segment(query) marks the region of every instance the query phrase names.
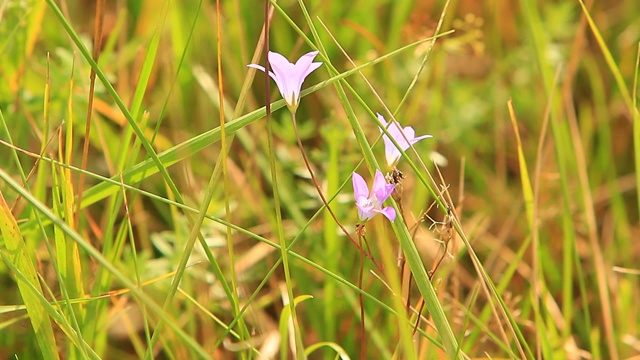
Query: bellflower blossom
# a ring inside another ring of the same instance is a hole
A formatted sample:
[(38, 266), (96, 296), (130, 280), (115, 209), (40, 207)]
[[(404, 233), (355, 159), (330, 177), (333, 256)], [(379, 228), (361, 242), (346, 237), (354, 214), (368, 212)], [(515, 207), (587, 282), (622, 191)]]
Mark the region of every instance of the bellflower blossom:
[[(322, 65), (322, 62), (313, 62), (313, 59), (318, 55), (319, 51), (313, 51), (301, 56), (295, 64), (289, 62), (283, 55), (270, 51), (268, 54), (268, 59), (270, 66), (269, 76), (274, 80), (290, 111), (295, 112), (299, 104), (301, 88), (303, 82), (308, 75)], [(249, 64), (248, 67), (258, 69), (264, 72), (265, 68), (263, 66), (255, 64)]]
[[(415, 130), (410, 126), (401, 128), (397, 122), (392, 120), (390, 126), (382, 115), (378, 113), (377, 115), (379, 120), (403, 151), (406, 151), (410, 146), (423, 139), (433, 137), (430, 135), (426, 135), (415, 137)], [(387, 135), (380, 129), (383, 134), (382, 138), (385, 146), (385, 157), (388, 166), (393, 166), (400, 158), (402, 154)]]
[(379, 170), (376, 170), (373, 185), (370, 193), (367, 185), (364, 179), (358, 174), (354, 172), (352, 178), (355, 199), (358, 210), (358, 216), (360, 220), (364, 222), (373, 218), (376, 214), (381, 213), (391, 221), (395, 220), (396, 214), (395, 209), (391, 207), (382, 207), (383, 202), (389, 197), (394, 190), (395, 185), (386, 183), (384, 176)]

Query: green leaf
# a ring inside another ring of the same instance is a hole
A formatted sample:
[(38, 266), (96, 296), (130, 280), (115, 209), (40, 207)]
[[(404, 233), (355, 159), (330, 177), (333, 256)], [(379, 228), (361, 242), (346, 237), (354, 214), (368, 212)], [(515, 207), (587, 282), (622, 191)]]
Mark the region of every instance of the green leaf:
[[(291, 318), (291, 308), (288, 306), (284, 306), (281, 313), (279, 323), (279, 330), (281, 337), (281, 358), (286, 359), (287, 352), (288, 336), (288, 328), (289, 322)], [(302, 295), (295, 298), (294, 303), (294, 308), (300, 303), (314, 297), (310, 295)]]

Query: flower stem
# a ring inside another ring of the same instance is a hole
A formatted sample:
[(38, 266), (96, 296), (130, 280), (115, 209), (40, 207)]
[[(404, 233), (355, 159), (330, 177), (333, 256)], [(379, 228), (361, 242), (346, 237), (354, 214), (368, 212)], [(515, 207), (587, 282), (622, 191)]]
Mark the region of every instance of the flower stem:
[[(360, 326), (361, 338), (361, 344), (360, 359), (362, 360), (366, 359), (366, 341), (365, 316), (364, 300), (363, 293), (359, 291), (358, 298), (359, 296), (360, 311), (361, 321)], [(364, 261), (364, 251), (361, 251), (359, 273), (358, 287), (364, 292), (363, 285)], [(359, 244), (362, 248), (362, 240), (364, 236), (359, 233), (358, 236)]]
[(335, 214), (329, 205), (321, 189), (313, 171), (311, 167), (303, 147), (301, 138), (299, 134), (297, 123), (296, 116), (294, 112), (292, 112), (292, 120), (295, 133), (299, 149), (300, 149), (304, 162), (310, 174), (313, 183), (325, 207), (328, 211), (336, 223), (344, 233), (355, 246), (360, 251), (369, 259), (373, 262), (378, 269), (382, 271), (382, 267), (378, 264), (371, 254), (365, 252), (361, 245), (356, 241), (337, 218)]

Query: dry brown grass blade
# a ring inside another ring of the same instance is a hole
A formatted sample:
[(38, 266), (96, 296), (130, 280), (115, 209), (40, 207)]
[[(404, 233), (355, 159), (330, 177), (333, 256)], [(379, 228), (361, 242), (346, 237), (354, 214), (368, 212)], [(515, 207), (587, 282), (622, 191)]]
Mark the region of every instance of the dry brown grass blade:
[[(86, 169), (87, 167), (88, 156), (93, 108), (94, 95), (95, 90), (96, 74), (95, 70), (92, 67), (90, 74), (90, 84), (88, 98), (87, 114), (86, 119), (83, 150), (83, 155), (81, 169)], [(102, 36), (104, 20), (105, 6), (105, 0), (97, 0), (96, 4), (95, 27), (94, 32), (93, 57), (97, 64), (99, 58), (102, 45)], [(75, 224), (79, 224), (79, 218), (81, 210), (84, 182), (85, 177), (81, 172), (76, 191), (78, 197), (77, 200), (77, 207), (75, 213)]]

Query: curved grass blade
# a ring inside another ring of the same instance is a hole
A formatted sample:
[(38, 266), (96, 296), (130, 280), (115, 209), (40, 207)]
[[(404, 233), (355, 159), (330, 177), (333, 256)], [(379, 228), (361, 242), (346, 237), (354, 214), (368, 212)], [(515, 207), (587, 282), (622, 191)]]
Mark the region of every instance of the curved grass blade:
[[(292, 317), (291, 306), (284, 306), (281, 313), (279, 323), (279, 330), (281, 337), (281, 359), (287, 359), (287, 345), (289, 337), (289, 330), (293, 331)], [(314, 297), (310, 295), (302, 295), (297, 297), (293, 301), (293, 306), (294, 308), (300, 303)], [(300, 358), (305, 358), (300, 354), (296, 354), (295, 357)], [(295, 344), (297, 341), (292, 338), (290, 343)], [(296, 351), (302, 352), (303, 350), (296, 347)], [(295, 334), (291, 334), (291, 336), (295, 336)]]

